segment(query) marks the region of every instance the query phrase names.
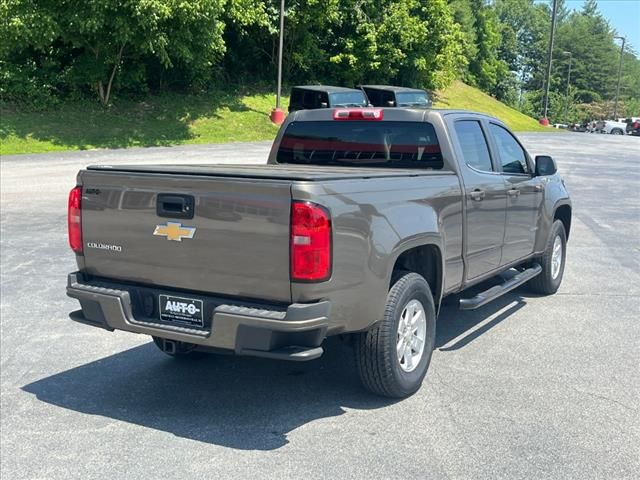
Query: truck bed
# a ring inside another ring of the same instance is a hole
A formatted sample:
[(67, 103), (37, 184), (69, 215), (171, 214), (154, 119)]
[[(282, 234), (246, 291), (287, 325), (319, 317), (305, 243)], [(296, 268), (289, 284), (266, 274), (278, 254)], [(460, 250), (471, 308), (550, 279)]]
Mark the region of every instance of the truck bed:
[(198, 176), (266, 179), (279, 180), (318, 181), (394, 177), (401, 177), (452, 174), (448, 170), (427, 170), (384, 168), (367, 168), (336, 166), (295, 165), (236, 165), (214, 164), (196, 164), (194, 165), (125, 165), (121, 166), (103, 165), (96, 165), (87, 167), (88, 170), (95, 170), (113, 172), (125, 172), (131, 174), (166, 174)]

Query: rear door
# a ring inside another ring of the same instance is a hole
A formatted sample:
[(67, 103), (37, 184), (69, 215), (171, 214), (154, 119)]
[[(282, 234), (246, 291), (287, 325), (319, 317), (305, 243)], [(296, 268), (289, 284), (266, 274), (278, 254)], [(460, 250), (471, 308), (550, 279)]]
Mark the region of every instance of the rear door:
[(476, 118), (466, 118), (462, 117), (453, 123), (455, 133), (454, 140), (464, 187), (466, 211), (465, 257), (466, 279), (471, 280), (498, 268), (501, 262), (501, 255), (505, 230), (506, 191), (504, 180), (498, 171), (498, 167), (491, 155), (486, 133), (480, 120)]
[[(165, 174), (145, 174), (86, 170), (80, 174), (83, 188), (82, 215), (85, 272), (96, 276), (173, 288), (286, 302), (290, 302), (289, 265), (289, 246), (290, 182), (285, 180), (228, 178)], [(192, 212), (184, 215), (184, 201), (192, 203)]]
[(505, 265), (527, 256), (533, 252), (539, 223), (544, 185), (539, 177), (535, 177), (531, 160), (526, 151), (511, 132), (497, 123), (489, 122), (489, 129), (495, 152), (495, 156), (500, 160), (500, 169), (506, 185), (507, 203), (506, 226), (502, 259), (501, 263)]

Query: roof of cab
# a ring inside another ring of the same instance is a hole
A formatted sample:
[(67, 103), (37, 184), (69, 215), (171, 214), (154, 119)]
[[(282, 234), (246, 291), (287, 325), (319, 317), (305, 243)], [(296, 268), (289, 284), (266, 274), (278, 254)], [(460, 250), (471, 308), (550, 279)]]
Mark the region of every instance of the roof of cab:
[(360, 88), (368, 88), (377, 90), (381, 90), (392, 91), (397, 93), (402, 92), (414, 92), (425, 93), (426, 91), (422, 89), (413, 88), (397, 86), (381, 85), (361, 85)]
[(315, 91), (319, 91), (331, 93), (348, 92), (353, 92), (355, 91), (360, 92), (360, 90), (356, 89), (343, 87), (322, 85), (303, 85), (299, 86), (295, 86), (291, 89), (298, 89)]
[[(383, 110), (385, 120), (408, 121), (418, 121), (422, 119), (426, 119), (428, 115), (438, 115), (442, 116), (455, 115), (468, 115), (479, 116), (500, 121), (495, 117), (482, 113), (468, 110), (452, 109), (417, 108), (405, 107), (369, 107), (376, 110)], [(300, 110), (291, 114), (296, 121), (304, 121), (325, 120), (333, 118), (333, 113), (335, 109), (331, 108), (326, 109)]]
[(499, 120), (498, 118), (485, 113), (470, 110), (458, 109), (445, 109), (439, 108), (441, 109), (432, 109), (430, 110), (440, 114), (444, 116), (449, 115), (471, 115), (480, 116), (493, 119)]

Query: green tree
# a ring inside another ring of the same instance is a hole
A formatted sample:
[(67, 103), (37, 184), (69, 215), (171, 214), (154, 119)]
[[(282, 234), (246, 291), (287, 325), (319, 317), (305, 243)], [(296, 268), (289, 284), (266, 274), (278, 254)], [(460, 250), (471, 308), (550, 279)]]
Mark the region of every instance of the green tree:
[(344, 72), (341, 77), (350, 83), (388, 81), (406, 85), (430, 88), (439, 88), (447, 85), (456, 78), (460, 65), (465, 61), (462, 52), (460, 30), (453, 21), (445, 0), (434, 0), (427, 2), (416, 0), (392, 0), (387, 2), (369, 1), (366, 9), (362, 7), (365, 2), (350, 0), (343, 11), (347, 13), (346, 24), (355, 27), (357, 35), (353, 38), (348, 35), (349, 30), (342, 29), (330, 56), (330, 61)]
[[(579, 117), (590, 114), (604, 116), (613, 114), (612, 100), (615, 95), (619, 56), (619, 47), (614, 40), (614, 31), (599, 11), (595, 0), (590, 0), (583, 5), (582, 9), (575, 11), (564, 11), (559, 18), (556, 32), (550, 88), (550, 117), (551, 121), (576, 120), (587, 120)], [(529, 77), (523, 85), (528, 93), (524, 107), (529, 114), (539, 114), (541, 107), (541, 95), (537, 94), (543, 87), (545, 49), (548, 41), (548, 27), (550, 20), (547, 14), (539, 16), (530, 15), (530, 19), (536, 19), (537, 29), (543, 36), (537, 35), (538, 39), (532, 43), (530, 58), (522, 62), (523, 78)], [(634, 105), (634, 100), (640, 96), (640, 61), (632, 51), (626, 51), (619, 99), (626, 105)], [(569, 65), (571, 62), (571, 87), (567, 106), (567, 80)], [(534, 12), (548, 10), (547, 5), (534, 5)], [(498, 0), (497, 5), (510, 4), (519, 0)], [(520, 42), (523, 48), (529, 42)], [(527, 70), (531, 73), (525, 76)]]
[(518, 85), (522, 90), (534, 78), (542, 78), (543, 68), (548, 38), (549, 11), (544, 4), (537, 4), (532, 0), (496, 0), (495, 7), (501, 31), (501, 42), (498, 52), (498, 58), (506, 62), (510, 70), (516, 74), (518, 79)]
[(452, 14), (454, 22), (457, 24), (461, 32), (463, 40), (462, 44), (465, 60), (460, 73), (462, 79), (469, 83), (475, 83), (475, 79), (467, 67), (470, 61), (476, 58), (478, 54), (477, 37), (475, 15), (471, 5), (470, 0), (449, 0), (449, 8)]
[(579, 90), (587, 92), (592, 91), (605, 99), (610, 98), (614, 95), (617, 71), (617, 61), (619, 57), (614, 41), (613, 32), (608, 23), (597, 10), (597, 3), (593, 0), (586, 2), (582, 10), (572, 12), (564, 23), (558, 27), (554, 51), (555, 59), (551, 87), (557, 89), (561, 89), (565, 83), (567, 68), (568, 56), (563, 52), (570, 52), (572, 60), (572, 78), (571, 83)]
[(484, 0), (471, 0), (471, 5), (475, 15), (476, 42), (478, 49), (475, 58), (469, 60), (469, 69), (479, 87), (487, 92), (495, 94), (497, 85), (509, 74), (507, 62), (498, 58), (498, 52), (501, 42), (499, 23), (495, 10), (492, 5), (486, 4)]
[(58, 66), (66, 72), (65, 78), (73, 85), (87, 85), (96, 92), (103, 106), (109, 104), (117, 73), (127, 66), (131, 68), (151, 57), (167, 70), (178, 64), (188, 72), (202, 72), (225, 51), (222, 36), (223, 25), (219, 20), (224, 0), (193, 0), (186, 2), (179, 0), (12, 0), (3, 2), (2, 9), (6, 19), (1, 33), (4, 40), (1, 53), (3, 62), (11, 62), (25, 55), (37, 62), (43, 62), (51, 58), (52, 52), (58, 52)]
[(625, 100), (625, 105), (627, 109), (625, 115), (628, 116), (640, 116), (640, 60), (630, 47), (626, 47), (624, 55), (623, 64), (620, 93), (620, 98)]
[[(461, 50), (462, 39), (458, 27), (454, 24), (445, 0), (422, 1), (418, 0), (292, 0), (287, 3), (285, 26), (284, 59), (285, 80), (292, 83), (307, 82), (340, 83), (350, 85), (365, 82), (392, 82), (438, 89), (456, 78), (464, 59)], [(259, 78), (265, 80), (273, 77), (277, 58), (277, 29), (279, 1), (271, 0), (263, 3), (261, 16), (262, 20), (243, 24), (227, 24), (225, 35), (228, 51), (224, 61), (226, 73), (232, 78), (244, 80)]]

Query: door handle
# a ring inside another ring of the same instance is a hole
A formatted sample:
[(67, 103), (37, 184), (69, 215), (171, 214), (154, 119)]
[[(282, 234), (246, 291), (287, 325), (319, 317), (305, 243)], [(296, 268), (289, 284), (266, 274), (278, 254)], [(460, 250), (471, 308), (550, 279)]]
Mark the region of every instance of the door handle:
[(543, 191), (544, 189), (544, 185), (542, 184), (537, 184), (534, 186), (534, 190), (537, 192)]
[(484, 199), (485, 195), (485, 194), (484, 190), (479, 189), (475, 189), (469, 193), (470, 198), (475, 201), (480, 201)]
[(507, 194), (510, 196), (519, 196), (521, 192), (520, 191), (519, 189), (513, 188), (509, 190), (507, 190)]

